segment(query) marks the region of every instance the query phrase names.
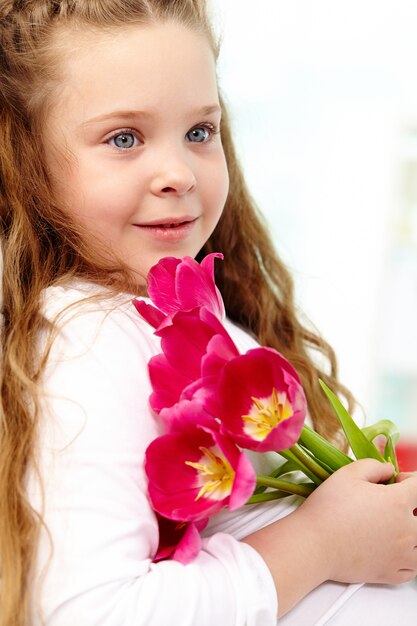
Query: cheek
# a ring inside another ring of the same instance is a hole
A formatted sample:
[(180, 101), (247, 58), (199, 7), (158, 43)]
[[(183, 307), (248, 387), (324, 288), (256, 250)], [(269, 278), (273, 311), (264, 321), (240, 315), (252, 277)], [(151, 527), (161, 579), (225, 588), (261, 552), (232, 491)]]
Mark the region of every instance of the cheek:
[(111, 167), (107, 166), (104, 170), (96, 166), (85, 167), (78, 179), (78, 188), (77, 195), (80, 201), (80, 211), (87, 217), (91, 216), (109, 223), (117, 224), (129, 219), (137, 212), (145, 193), (144, 185), (138, 173), (138, 168), (116, 163)]
[(229, 189), (229, 177), (226, 162), (223, 156), (219, 161), (216, 167), (212, 169), (208, 178), (207, 187), (207, 192), (210, 196), (211, 201), (213, 208), (217, 213), (222, 212), (226, 201)]
[(60, 198), (65, 205), (67, 211), (76, 219), (88, 227), (93, 222), (97, 227), (115, 224), (127, 213), (130, 208), (129, 198), (126, 193), (122, 193), (119, 186), (113, 183), (112, 179), (97, 176), (85, 171), (74, 171), (68, 176), (66, 188), (61, 184), (61, 191)]
[(222, 188), (223, 194), (223, 209), (229, 192), (230, 185), (230, 182), (229, 175), (226, 163), (225, 164), (223, 178), (223, 190)]

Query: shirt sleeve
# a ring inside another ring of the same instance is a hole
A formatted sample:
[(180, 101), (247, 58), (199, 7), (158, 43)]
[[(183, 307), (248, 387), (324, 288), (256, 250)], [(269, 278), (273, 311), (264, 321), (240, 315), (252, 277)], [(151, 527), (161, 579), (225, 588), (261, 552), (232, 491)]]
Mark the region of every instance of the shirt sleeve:
[(174, 561), (152, 563), (158, 544), (158, 526), (147, 497), (147, 484), (142, 463), (146, 447), (160, 432), (148, 405), (150, 389), (147, 373), (147, 362), (159, 349), (152, 332), (131, 307), (119, 307), (105, 311), (96, 304), (66, 313), (51, 349), (44, 377), (40, 422), (38, 464), (41, 481), (33, 471), (27, 485), (32, 506), (42, 514), (45, 524), (41, 532), (35, 580), (32, 623), (38, 625), (42, 618), (47, 626), (67, 626), (74, 624), (90, 626), (164, 626), (169, 624), (185, 626), (276, 626), (277, 598), (270, 572), (260, 555), (249, 546), (224, 533), (217, 533), (203, 540), (203, 549), (195, 560), (186, 566)]

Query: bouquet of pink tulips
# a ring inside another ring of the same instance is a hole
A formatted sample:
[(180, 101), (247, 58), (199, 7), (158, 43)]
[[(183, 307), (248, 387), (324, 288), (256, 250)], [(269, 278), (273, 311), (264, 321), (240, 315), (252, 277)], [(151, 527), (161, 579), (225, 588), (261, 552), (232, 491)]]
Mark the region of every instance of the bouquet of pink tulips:
[[(305, 396), (298, 374), (289, 362), (274, 349), (266, 347), (254, 348), (241, 355), (223, 324), (225, 313), (222, 299), (214, 280), (214, 260), (223, 256), (217, 252), (204, 258), (201, 264), (189, 257), (181, 259), (166, 257), (149, 271), (148, 292), (153, 305), (139, 299), (133, 301), (138, 312), (154, 329), (161, 341), (161, 353), (149, 360), (149, 373), (152, 389), (150, 404), (159, 417), (165, 433), (150, 443), (146, 453), (145, 468), (149, 482), (149, 498), (160, 522), (160, 544), (156, 559), (172, 558), (188, 564), (201, 548), (200, 533), (211, 516), (226, 506), (231, 510), (250, 504), (296, 494), (306, 497), (332, 473), (353, 460), (304, 424), (307, 408)], [(396, 468), (395, 445), (399, 436), (394, 424), (386, 420), (362, 430), (358, 427), (335, 395), (321, 382), (322, 387), (331, 402), (356, 458), (372, 458), (391, 461)], [(259, 452), (274, 451), (285, 459), (270, 476), (257, 475), (243, 449)], [(381, 434), (387, 439), (382, 454), (372, 441)], [(297, 470), (305, 474), (306, 482), (291, 481), (291, 473)]]

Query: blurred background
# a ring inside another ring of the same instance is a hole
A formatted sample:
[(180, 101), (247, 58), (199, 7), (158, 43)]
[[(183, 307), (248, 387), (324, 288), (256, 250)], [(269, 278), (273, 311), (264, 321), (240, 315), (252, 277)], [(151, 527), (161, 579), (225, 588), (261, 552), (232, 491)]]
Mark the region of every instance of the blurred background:
[(405, 437), (417, 440), (417, 2), (412, 0), (265, 0), (212, 0), (214, 16), (223, 41), (218, 70), (220, 83), (232, 113), (236, 143), (252, 194), (269, 222), (278, 251), (294, 275), (298, 305), (337, 351), (341, 378), (362, 404), (367, 424), (386, 417), (396, 422)]

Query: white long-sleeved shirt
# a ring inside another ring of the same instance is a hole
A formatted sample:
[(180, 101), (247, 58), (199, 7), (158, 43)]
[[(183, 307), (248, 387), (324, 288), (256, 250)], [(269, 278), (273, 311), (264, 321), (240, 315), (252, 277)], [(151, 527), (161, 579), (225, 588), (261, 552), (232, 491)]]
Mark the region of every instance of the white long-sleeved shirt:
[[(142, 320), (128, 299), (114, 301), (95, 300), (79, 304), (65, 312), (51, 350), (45, 374), (39, 444), (40, 468), (45, 490), (44, 517), (51, 536), (54, 551), (39, 592), (46, 622), (55, 626), (118, 626), (178, 624), (196, 626), (247, 624), (265, 626), (276, 623), (277, 601), (272, 579), (268, 569), (256, 551), (227, 534), (217, 533), (204, 540), (204, 548), (192, 564), (185, 567), (177, 562), (151, 563), (158, 544), (157, 523), (147, 498), (147, 485), (143, 467), (144, 453), (149, 443), (161, 432), (148, 404), (150, 389), (146, 362), (161, 349), (152, 328)], [(76, 288), (53, 287), (45, 293), (45, 316), (51, 320), (67, 306), (88, 296), (89, 288), (81, 285)], [(43, 533), (39, 555), (39, 573), (47, 563), (49, 552), (48, 534)], [(33, 475), (29, 490), (33, 504), (42, 511), (40, 487)]]
[[(143, 460), (146, 447), (161, 432), (158, 423), (149, 407), (148, 398), (151, 391), (147, 370), (148, 359), (160, 351), (159, 341), (148, 324), (141, 319), (128, 298), (82, 300), (96, 291), (85, 283), (69, 287), (52, 287), (45, 292), (45, 316), (52, 321), (62, 312), (44, 376), (39, 435), (39, 466), (44, 491), (34, 473), (29, 477), (28, 492), (33, 506), (43, 514), (48, 531), (43, 530), (40, 542), (33, 610), (33, 625), (40, 624), (37, 609), (41, 610), (46, 626), (275, 626), (277, 611), (276, 591), (268, 568), (257, 552), (238, 539), (293, 511), (300, 501), (297, 497), (249, 507), (232, 513), (225, 511), (214, 517), (206, 530), (202, 550), (193, 563), (186, 566), (174, 561), (151, 563), (158, 544), (158, 527), (148, 499)], [(291, 613), (280, 621), (285, 626), (312, 626), (337, 602), (342, 606), (341, 595), (352, 593), (355, 587), (328, 583), (317, 590)], [(227, 321), (227, 328), (242, 352), (257, 345), (247, 333)], [(266, 472), (277, 461), (266, 455), (260, 458)]]

